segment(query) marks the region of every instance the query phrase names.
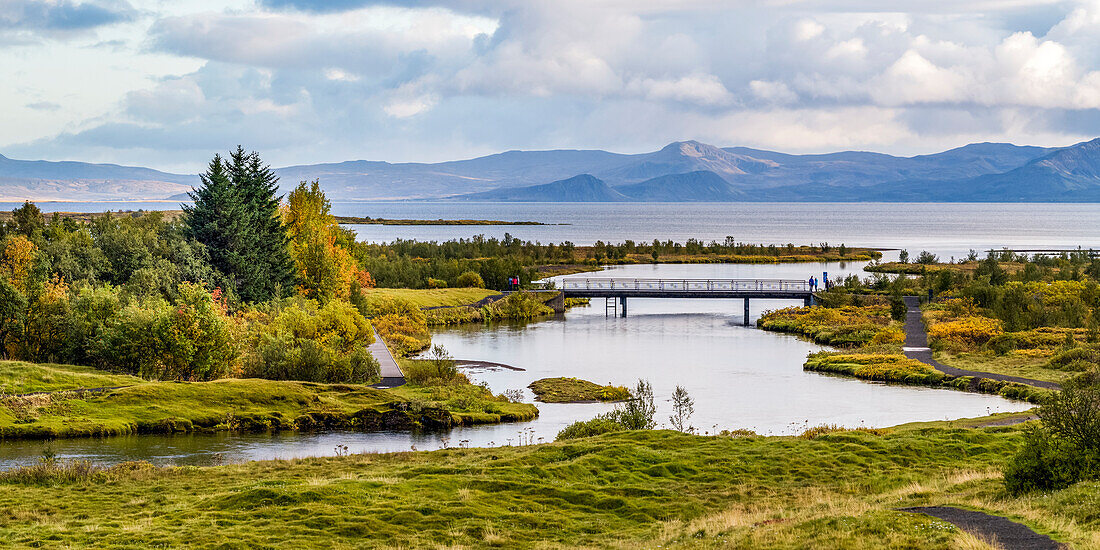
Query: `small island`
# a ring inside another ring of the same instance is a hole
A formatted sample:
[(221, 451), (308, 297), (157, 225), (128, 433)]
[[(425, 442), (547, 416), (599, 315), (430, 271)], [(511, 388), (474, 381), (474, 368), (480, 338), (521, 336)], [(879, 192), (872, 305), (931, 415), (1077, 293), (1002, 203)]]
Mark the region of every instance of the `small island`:
[(537, 380), (528, 386), (535, 394), (538, 401), (549, 403), (578, 403), (623, 401), (631, 398), (631, 394), (625, 387), (609, 385), (601, 385), (588, 381), (571, 377), (556, 377)]

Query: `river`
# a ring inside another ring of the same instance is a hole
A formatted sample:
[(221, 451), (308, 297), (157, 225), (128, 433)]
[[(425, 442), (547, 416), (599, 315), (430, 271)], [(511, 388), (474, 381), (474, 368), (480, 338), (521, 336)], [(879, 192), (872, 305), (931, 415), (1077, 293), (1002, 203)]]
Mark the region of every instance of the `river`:
[[(805, 354), (822, 348), (803, 339), (743, 326), (741, 300), (683, 299), (631, 299), (627, 318), (606, 316), (602, 299), (552, 319), (535, 322), (461, 326), (435, 330), (433, 341), (444, 345), (456, 358), (499, 362), (525, 370), (479, 369), (466, 371), (474, 381), (487, 383), (495, 392), (519, 388), (532, 400), (527, 384), (543, 377), (575, 376), (601, 383), (632, 386), (639, 377), (651, 381), (657, 401), (657, 423), (668, 425), (669, 398), (675, 386), (682, 385), (696, 401), (691, 423), (701, 434), (742, 427), (763, 434), (793, 434), (819, 424), (878, 427), (908, 422), (982, 416), (990, 413), (1026, 410), (1030, 405), (993, 396), (947, 390), (882, 384), (802, 371)], [(161, 464), (204, 464), (336, 454), (338, 446), (347, 446), (349, 452), (381, 452), (434, 449), (446, 446), (493, 446), (550, 441), (564, 425), (611, 410), (608, 404), (539, 404), (540, 418), (530, 422), (455, 429), (447, 433), (309, 433), (146, 436), (0, 443), (0, 469), (35, 461), (47, 447), (60, 456), (104, 463), (142, 459)], [(862, 272), (863, 262), (837, 264), (725, 265), (651, 265), (614, 267), (598, 276), (665, 278), (803, 278), (828, 270), (830, 277)], [(755, 320), (764, 310), (799, 304), (781, 300), (753, 300), (749, 320)]]

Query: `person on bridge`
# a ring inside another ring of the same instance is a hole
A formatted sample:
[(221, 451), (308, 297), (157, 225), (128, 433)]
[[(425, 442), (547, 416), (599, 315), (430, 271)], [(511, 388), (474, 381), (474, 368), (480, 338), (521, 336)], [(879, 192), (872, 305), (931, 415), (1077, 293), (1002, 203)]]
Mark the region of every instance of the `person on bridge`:
[(808, 285), (811, 291), (815, 291), (815, 280), (813, 276), (811, 276), (808, 280)]

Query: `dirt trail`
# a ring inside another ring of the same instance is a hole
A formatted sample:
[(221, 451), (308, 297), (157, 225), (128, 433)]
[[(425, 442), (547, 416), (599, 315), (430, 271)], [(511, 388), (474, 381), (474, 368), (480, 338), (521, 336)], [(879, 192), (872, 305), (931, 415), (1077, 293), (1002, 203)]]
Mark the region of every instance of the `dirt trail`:
[(1053, 540), (1048, 536), (1037, 533), (1025, 525), (1011, 521), (1003, 517), (952, 507), (940, 506), (903, 508), (899, 511), (923, 514), (950, 522), (966, 532), (978, 535), (995, 542), (1003, 548), (1015, 550), (1062, 550), (1069, 547)]
[(959, 369), (945, 365), (933, 359), (931, 350), (928, 345), (927, 333), (921, 317), (919, 298), (914, 296), (905, 296), (904, 300), (907, 307), (907, 313), (904, 329), (906, 338), (903, 350), (906, 357), (917, 360), (932, 366), (943, 373), (957, 377), (967, 376), (1002, 381), (1018, 383), (1047, 389), (1060, 390), (1061, 386), (1057, 383), (1007, 375)]

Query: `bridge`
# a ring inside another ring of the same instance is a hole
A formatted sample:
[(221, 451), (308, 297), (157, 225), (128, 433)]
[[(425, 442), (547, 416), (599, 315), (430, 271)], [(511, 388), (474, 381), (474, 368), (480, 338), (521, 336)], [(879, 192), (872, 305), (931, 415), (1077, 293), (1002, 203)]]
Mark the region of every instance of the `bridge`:
[(614, 310), (616, 315), (627, 316), (627, 298), (705, 298), (710, 299), (723, 298), (744, 299), (744, 325), (749, 325), (749, 299), (771, 299), (802, 300), (806, 306), (813, 304), (814, 296), (807, 281), (783, 279), (649, 279), (627, 278), (567, 278), (560, 281), (560, 289), (564, 298), (605, 298), (605, 311)]

